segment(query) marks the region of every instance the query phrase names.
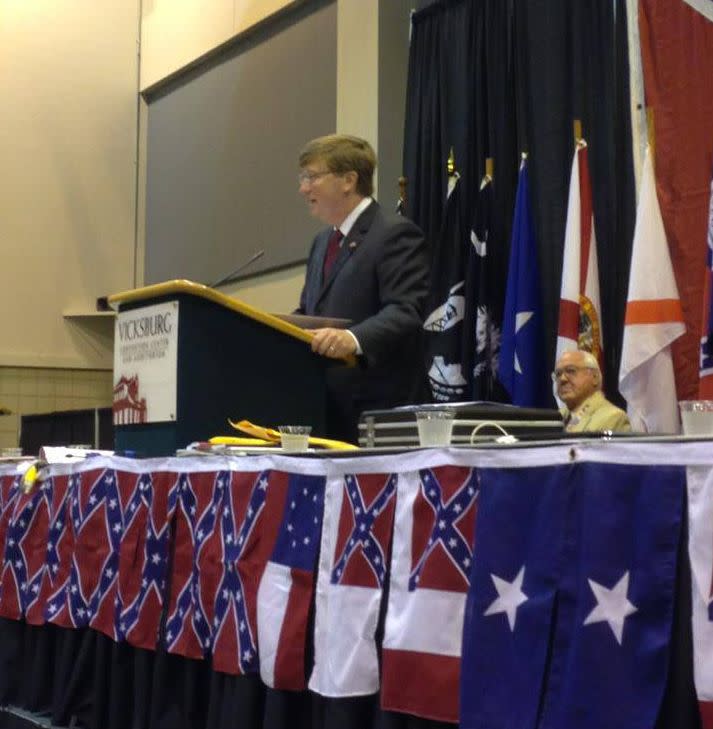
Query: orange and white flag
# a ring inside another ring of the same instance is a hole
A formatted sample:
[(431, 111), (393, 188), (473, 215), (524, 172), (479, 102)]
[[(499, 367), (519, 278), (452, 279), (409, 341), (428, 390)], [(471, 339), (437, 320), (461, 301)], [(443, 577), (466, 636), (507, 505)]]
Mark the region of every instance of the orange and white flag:
[(603, 367), (603, 345), (596, 236), (595, 231), (587, 147), (583, 140), (578, 143), (574, 154), (570, 181), (561, 288), (556, 359), (566, 350), (579, 349), (591, 352)]
[(628, 403), (627, 409), (633, 430), (652, 433), (678, 433), (680, 429), (674, 373), (670, 345), (685, 332), (682, 310), (657, 196), (651, 149), (646, 149), (633, 242), (619, 382), (619, 390)]

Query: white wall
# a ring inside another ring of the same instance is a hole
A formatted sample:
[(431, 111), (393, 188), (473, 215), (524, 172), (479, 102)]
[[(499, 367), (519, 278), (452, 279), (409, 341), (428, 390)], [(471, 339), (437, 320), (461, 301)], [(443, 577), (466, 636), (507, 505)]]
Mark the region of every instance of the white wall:
[(0, 366), (110, 367), (108, 327), (104, 324), (85, 326), (62, 319), (62, 311), (93, 309), (95, 297), (133, 285), (135, 206), (138, 0), (99, 3), (94, 0), (0, 0), (0, 96), (3, 105), (0, 126), (0, 333)]
[(378, 31), (379, 15), (378, 0), (338, 0), (337, 90), (337, 132), (353, 134), (368, 139), (378, 153), (378, 76), (379, 40)]
[(281, 9), (293, 4), (293, 0), (144, 0), (142, 10), (142, 42), (141, 89), (145, 90), (223, 43)]
[(255, 307), (271, 313), (290, 313), (298, 306), (299, 298), (304, 280), (305, 266), (301, 265), (279, 271), (258, 276), (240, 281), (226, 287), (222, 290), (227, 295), (236, 297)]

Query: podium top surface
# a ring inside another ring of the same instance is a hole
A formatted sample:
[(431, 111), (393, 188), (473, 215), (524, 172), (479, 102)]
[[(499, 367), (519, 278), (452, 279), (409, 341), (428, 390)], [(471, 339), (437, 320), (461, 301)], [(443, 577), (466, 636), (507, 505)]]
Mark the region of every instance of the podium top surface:
[(189, 295), (208, 300), (256, 321), (296, 339), (309, 343), (314, 336), (308, 331), (261, 310), (253, 307), (236, 298), (230, 297), (210, 287), (183, 279), (178, 279), (116, 293), (108, 296), (107, 301), (112, 307), (117, 308), (123, 304), (147, 301), (154, 298), (175, 295)]

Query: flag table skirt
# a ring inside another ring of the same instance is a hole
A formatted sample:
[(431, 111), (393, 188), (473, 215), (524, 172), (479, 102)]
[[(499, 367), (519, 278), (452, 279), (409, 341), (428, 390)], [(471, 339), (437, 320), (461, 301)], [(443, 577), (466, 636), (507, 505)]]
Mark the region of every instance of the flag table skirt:
[[(527, 726), (546, 728), (570, 725), (575, 713), (590, 708), (596, 724), (603, 691), (613, 691), (605, 676), (623, 670), (628, 688), (607, 726), (631, 725), (626, 712), (634, 712), (643, 727), (694, 729), (709, 710), (706, 680), (713, 659), (697, 654), (695, 686), (691, 612), (701, 571), (701, 555), (713, 557), (713, 540), (698, 529), (713, 509), (713, 443), (680, 439), (667, 441), (573, 442), (540, 446), (418, 450), (383, 456), (129, 459), (100, 457), (49, 467), (27, 494), (17, 464), (0, 464), (0, 727), (71, 726), (92, 728), (356, 727)], [(529, 675), (542, 674), (535, 689), (501, 680), (514, 673), (505, 660), (521, 638), (542, 646), (542, 664), (531, 649)], [(526, 633), (543, 615), (542, 585), (554, 595), (558, 608), (546, 613), (547, 629)], [(584, 698), (575, 677), (595, 665), (593, 700)], [(605, 561), (602, 556), (617, 533), (623, 540)], [(625, 673), (632, 659), (647, 681)], [(532, 719), (525, 721), (528, 695), (534, 697)], [(524, 562), (520, 570), (505, 566), (510, 558)], [(711, 569), (704, 595), (706, 623)], [(695, 637), (707, 640), (694, 618)], [(597, 660), (613, 662), (598, 674)], [(507, 714), (515, 707), (520, 723)]]

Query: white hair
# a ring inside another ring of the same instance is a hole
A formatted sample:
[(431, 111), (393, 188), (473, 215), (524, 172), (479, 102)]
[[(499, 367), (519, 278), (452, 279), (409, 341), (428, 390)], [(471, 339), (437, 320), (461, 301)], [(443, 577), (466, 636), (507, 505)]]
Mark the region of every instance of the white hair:
[(562, 352), (561, 356), (567, 353), (579, 352), (582, 356), (583, 362), (583, 366), (594, 371), (596, 375), (596, 385), (597, 389), (601, 389), (602, 381), (602, 372), (597, 358), (589, 351), (577, 349), (573, 349)]
[(595, 370), (601, 376), (601, 371), (599, 363), (597, 359), (591, 352), (583, 350), (577, 350), (583, 353), (584, 365), (585, 366), (590, 369)]

